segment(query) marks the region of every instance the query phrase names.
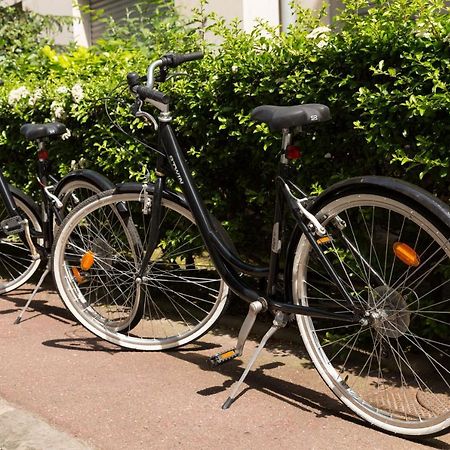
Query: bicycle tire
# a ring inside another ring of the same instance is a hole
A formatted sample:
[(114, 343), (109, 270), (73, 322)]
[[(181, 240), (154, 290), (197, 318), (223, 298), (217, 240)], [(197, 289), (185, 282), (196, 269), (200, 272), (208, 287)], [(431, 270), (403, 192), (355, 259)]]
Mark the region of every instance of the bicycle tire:
[[(199, 236), (193, 217), (180, 197), (167, 192), (163, 194), (159, 244), (154, 252), (144, 277), (139, 281), (136, 276), (146, 246), (149, 217), (153, 194), (151, 185), (144, 194), (141, 185), (130, 185), (117, 191), (104, 192), (80, 205), (64, 221), (54, 247), (54, 276), (59, 293), (68, 308), (83, 326), (99, 337), (122, 347), (140, 350), (166, 350), (188, 344), (208, 331), (224, 310), (227, 302), (228, 288), (216, 272)], [(83, 283), (78, 282), (73, 273), (73, 266), (87, 250), (93, 251), (95, 261), (91, 269), (83, 272)], [(118, 329), (113, 323), (127, 314), (140, 318), (139, 323), (133, 322), (128, 329)], [(134, 228), (139, 237), (138, 243), (125, 236), (124, 229)], [(127, 222), (127, 228), (117, 221), (118, 214)], [(125, 209), (125, 213), (118, 213), (119, 208)]]
[[(354, 412), (374, 426), (389, 432), (406, 436), (429, 437), (448, 433), (450, 425), (450, 340), (450, 300), (448, 296), (450, 272), (450, 211), (447, 206), (419, 188), (387, 179), (374, 178), (342, 184), (330, 189), (316, 204), (312, 211), (327, 229), (326, 238), (321, 241), (328, 259), (347, 288), (367, 323), (349, 324), (297, 315), (297, 321), (304, 344), (318, 372), (335, 395)], [(297, 231), (294, 235), (286, 272), (293, 303), (346, 313), (351, 309), (319, 262), (306, 238)]]
[[(17, 234), (6, 234), (0, 227), (0, 294), (4, 294), (18, 288), (31, 278), (38, 269), (41, 261), (40, 258), (33, 259), (32, 255), (20, 236)], [(13, 186), (9, 186), (13, 198), (22, 217), (28, 220), (29, 227), (31, 235), (36, 239), (36, 243), (42, 245), (42, 238), (36, 236), (43, 231), (38, 208), (32, 199)], [(9, 216), (2, 199), (0, 199), (0, 222), (8, 218)]]

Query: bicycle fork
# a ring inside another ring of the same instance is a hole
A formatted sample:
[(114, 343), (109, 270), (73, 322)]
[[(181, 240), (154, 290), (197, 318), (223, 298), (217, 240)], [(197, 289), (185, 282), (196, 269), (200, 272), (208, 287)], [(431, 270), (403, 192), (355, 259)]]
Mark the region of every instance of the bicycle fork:
[[(154, 189), (153, 198), (150, 207), (150, 211), (149, 240), (147, 244), (145, 252), (140, 269), (137, 276), (137, 281), (138, 283), (142, 282), (145, 276), (145, 272), (154, 251), (158, 243), (160, 222), (161, 219), (162, 197), (165, 184), (165, 175), (159, 168), (156, 172), (157, 178)], [(144, 209), (149, 207), (144, 198)], [(144, 189), (144, 195), (146, 195), (145, 188)]]

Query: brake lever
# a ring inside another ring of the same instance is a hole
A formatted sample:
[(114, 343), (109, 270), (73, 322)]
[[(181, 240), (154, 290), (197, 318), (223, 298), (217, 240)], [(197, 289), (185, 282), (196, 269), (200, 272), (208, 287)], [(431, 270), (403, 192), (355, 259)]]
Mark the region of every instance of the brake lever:
[(157, 129), (158, 131), (158, 126), (157, 122), (153, 116), (145, 111), (141, 109), (143, 105), (144, 102), (137, 96), (135, 101), (132, 107), (132, 112), (135, 117), (139, 118), (143, 118), (146, 122), (152, 124), (156, 132)]
[(143, 103), (141, 99), (137, 96), (136, 97), (135, 101), (131, 107), (131, 112), (133, 116), (137, 116), (136, 115), (140, 110), (141, 112), (142, 103)]
[(155, 81), (158, 82), (162, 82), (166, 81), (168, 73), (168, 67), (164, 66), (160, 66), (159, 69), (159, 74), (155, 77)]
[(139, 111), (134, 115), (139, 118), (143, 118), (146, 122), (148, 122), (154, 126), (155, 131), (158, 130), (158, 125), (154, 117), (150, 114), (144, 111)]
[(186, 72), (176, 72), (170, 75), (166, 78), (166, 81), (171, 79), (172, 78), (173, 78), (181, 76), (188, 76), (190, 75)]

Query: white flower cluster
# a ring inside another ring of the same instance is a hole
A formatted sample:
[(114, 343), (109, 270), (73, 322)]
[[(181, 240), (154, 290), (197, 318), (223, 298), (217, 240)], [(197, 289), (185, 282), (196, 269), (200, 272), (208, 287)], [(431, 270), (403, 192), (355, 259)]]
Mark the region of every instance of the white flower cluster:
[(34, 106), (43, 96), (43, 92), (42, 89), (38, 88), (31, 94), (29, 98), (29, 102), (28, 102), (30, 106)]
[(30, 96), (30, 91), (24, 86), (22, 86), (16, 89), (12, 90), (11, 90), (8, 96), (8, 103), (9, 105), (13, 105), (20, 101), (22, 99), (26, 98)]
[(329, 27), (325, 26), (320, 26), (311, 31), (306, 37), (308, 39), (320, 39), (317, 45), (320, 48), (325, 47), (328, 43), (329, 34), (331, 30)]
[(61, 120), (65, 118), (66, 117), (66, 113), (62, 105), (56, 101), (53, 101), (50, 106), (50, 108), (53, 118), (57, 120)]
[(64, 140), (69, 139), (71, 135), (71, 131), (67, 128), (67, 130), (62, 136), (61, 134), (61, 139)]
[(64, 95), (68, 93), (69, 91), (69, 89), (65, 86), (60, 86), (56, 89), (56, 93), (62, 95)]
[(83, 99), (84, 95), (84, 93), (82, 87), (79, 83), (78, 83), (74, 85), (71, 90), (71, 94), (74, 102), (77, 103), (78, 103)]

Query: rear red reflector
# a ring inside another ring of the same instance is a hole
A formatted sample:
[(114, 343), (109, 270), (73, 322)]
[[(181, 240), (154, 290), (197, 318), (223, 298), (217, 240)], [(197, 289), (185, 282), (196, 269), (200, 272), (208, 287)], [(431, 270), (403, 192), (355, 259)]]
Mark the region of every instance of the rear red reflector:
[(299, 147), (294, 145), (288, 145), (286, 149), (286, 158), (290, 160), (295, 159), (297, 159), (301, 157), (301, 152)]
[(39, 150), (38, 153), (38, 159), (41, 160), (48, 160), (48, 151), (46, 150)]

